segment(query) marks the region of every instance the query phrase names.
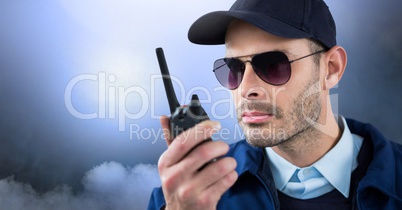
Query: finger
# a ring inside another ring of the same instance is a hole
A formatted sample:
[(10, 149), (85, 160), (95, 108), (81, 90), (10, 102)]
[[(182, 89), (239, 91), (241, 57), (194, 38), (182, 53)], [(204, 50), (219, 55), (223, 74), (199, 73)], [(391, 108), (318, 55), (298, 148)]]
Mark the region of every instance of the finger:
[(220, 127), (219, 122), (215, 122), (207, 120), (202, 122), (182, 133), (173, 140), (167, 150), (164, 154), (164, 160), (167, 161), (163, 163), (167, 167), (171, 166), (177, 163), (187, 155), (193, 148), (212, 136), (212, 134), (218, 131)]
[[(226, 191), (231, 187), (232, 187), (238, 178), (238, 175), (236, 171), (231, 171), (216, 182), (212, 185), (211, 185), (203, 191), (201, 193), (199, 197), (201, 203), (213, 202), (217, 202)], [(212, 199), (217, 199), (217, 201), (216, 201)]]
[(214, 142), (212, 141), (206, 141), (195, 148), (176, 166), (179, 167), (186, 169), (186, 171), (197, 172), (203, 166), (212, 161), (212, 160), (225, 155), (229, 150), (229, 146), (225, 143), (221, 141)]
[(160, 121), (163, 132), (163, 136), (168, 146), (170, 145), (172, 141), (170, 131), (170, 124), (169, 126), (170, 121), (169, 117), (168, 117), (164, 115), (160, 117)]
[(204, 186), (204, 189), (200, 189), (203, 190), (215, 184), (220, 180), (230, 173), (234, 171), (236, 169), (237, 163), (235, 159), (230, 157), (226, 157), (224, 158), (218, 159), (217, 161), (209, 163), (204, 169), (200, 171), (198, 175), (194, 177), (193, 181), (197, 184), (198, 183), (202, 183), (202, 186)]

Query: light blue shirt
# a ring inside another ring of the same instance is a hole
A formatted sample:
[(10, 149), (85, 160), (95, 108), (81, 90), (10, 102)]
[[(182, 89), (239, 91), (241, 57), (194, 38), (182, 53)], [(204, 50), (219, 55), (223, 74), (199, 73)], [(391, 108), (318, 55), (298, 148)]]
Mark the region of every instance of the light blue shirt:
[(357, 157), (363, 141), (363, 137), (351, 133), (344, 118), (341, 116), (338, 117), (338, 124), (342, 132), (341, 138), (336, 145), (321, 158), (311, 166), (301, 168), (294, 165), (280, 156), (269, 147), (265, 148), (269, 158), (269, 162), (276, 186), (278, 190), (292, 197), (302, 199), (308, 199), (318, 197), (331, 191), (336, 188), (345, 198), (349, 197), (351, 174), (358, 166)]

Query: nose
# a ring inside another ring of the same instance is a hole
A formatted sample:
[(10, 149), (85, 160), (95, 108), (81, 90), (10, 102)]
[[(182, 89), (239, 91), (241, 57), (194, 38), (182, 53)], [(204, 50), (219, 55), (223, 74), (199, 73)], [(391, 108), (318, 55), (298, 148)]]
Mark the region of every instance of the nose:
[(245, 61), (244, 64), (245, 66), (245, 70), (243, 78), (241, 83), (239, 87), (240, 91), (242, 97), (246, 99), (253, 100), (264, 99), (268, 97), (268, 93), (263, 84), (267, 84), (265, 82), (260, 79), (253, 69), (253, 66), (252, 66), (250, 61)]

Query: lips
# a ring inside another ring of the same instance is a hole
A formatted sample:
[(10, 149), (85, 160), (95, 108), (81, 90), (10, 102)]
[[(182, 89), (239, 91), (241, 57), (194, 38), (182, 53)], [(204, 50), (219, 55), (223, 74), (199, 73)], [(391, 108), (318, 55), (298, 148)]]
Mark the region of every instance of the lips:
[(246, 111), (242, 113), (242, 122), (245, 123), (264, 123), (272, 119), (274, 115), (262, 112), (254, 111)]

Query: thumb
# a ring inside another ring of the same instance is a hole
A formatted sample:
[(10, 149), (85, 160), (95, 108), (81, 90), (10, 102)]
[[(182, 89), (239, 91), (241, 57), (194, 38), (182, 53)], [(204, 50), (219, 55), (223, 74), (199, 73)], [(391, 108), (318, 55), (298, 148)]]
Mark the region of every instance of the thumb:
[(170, 121), (169, 117), (168, 117), (164, 115), (160, 117), (160, 121), (163, 132), (163, 136), (168, 146), (170, 145), (173, 139), (171, 139), (170, 128)]

